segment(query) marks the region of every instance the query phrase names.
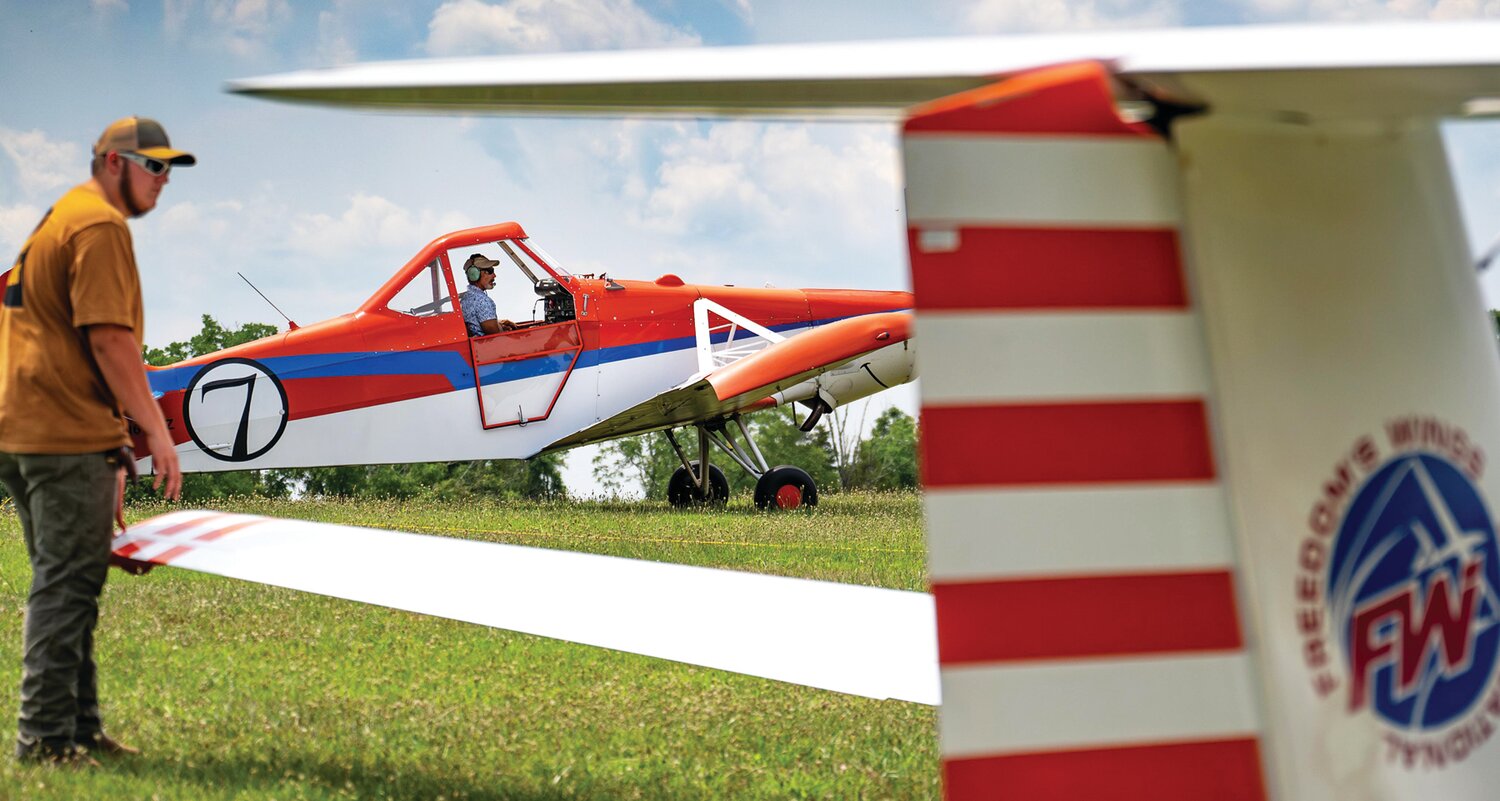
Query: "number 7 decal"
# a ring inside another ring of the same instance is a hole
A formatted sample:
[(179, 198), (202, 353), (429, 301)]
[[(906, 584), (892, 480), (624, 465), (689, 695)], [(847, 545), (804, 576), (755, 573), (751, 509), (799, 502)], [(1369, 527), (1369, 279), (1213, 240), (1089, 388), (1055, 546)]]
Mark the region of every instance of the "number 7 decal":
[[(284, 433), (288, 416), (288, 403), (284, 387), (272, 372), (258, 361), (242, 358), (229, 358), (212, 363), (200, 371), (189, 384), (184, 395), (182, 417), (184, 425), (193, 442), (206, 454), (220, 460), (234, 462), (250, 461), (269, 451)], [(256, 392), (256, 384), (263, 382), (269, 384), (276, 392)], [(223, 391), (243, 387), (243, 393)]]

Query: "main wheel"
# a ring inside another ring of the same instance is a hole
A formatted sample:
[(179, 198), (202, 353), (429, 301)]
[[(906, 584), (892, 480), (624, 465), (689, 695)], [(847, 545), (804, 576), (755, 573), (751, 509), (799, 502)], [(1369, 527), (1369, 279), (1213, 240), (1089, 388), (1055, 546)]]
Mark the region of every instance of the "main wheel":
[(705, 496), (696, 485), (696, 475), (699, 463), (695, 461), (690, 463), (694, 472), (690, 474), (686, 468), (679, 467), (671, 477), (668, 487), (668, 500), (675, 507), (681, 508), (695, 505), (727, 502), (729, 495), (729, 486), (726, 476), (717, 465), (710, 464), (708, 475), (708, 492)]
[(758, 480), (755, 491), (755, 503), (758, 509), (787, 510), (815, 506), (818, 501), (817, 489), (814, 480), (806, 471), (794, 466), (783, 465), (775, 467), (768, 471)]

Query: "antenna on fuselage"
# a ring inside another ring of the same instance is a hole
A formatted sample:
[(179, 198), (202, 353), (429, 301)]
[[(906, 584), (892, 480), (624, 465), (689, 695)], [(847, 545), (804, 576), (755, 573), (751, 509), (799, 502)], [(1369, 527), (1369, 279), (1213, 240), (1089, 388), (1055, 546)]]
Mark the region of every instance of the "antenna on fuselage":
[(242, 273), (238, 272), (236, 274), (271, 306), (274, 310), (288, 322), (289, 326), (289, 330), (296, 330), (300, 327), (280, 309), (251, 282)]

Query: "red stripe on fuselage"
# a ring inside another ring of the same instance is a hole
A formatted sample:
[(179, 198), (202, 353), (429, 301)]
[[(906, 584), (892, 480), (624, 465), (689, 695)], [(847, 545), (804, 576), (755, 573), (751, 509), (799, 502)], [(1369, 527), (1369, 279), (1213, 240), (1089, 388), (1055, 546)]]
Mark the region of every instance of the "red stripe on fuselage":
[(345, 377), (307, 378), (292, 378), (282, 382), (287, 391), (290, 413), (287, 418), (291, 421), (455, 391), (452, 383), (446, 376), (437, 374), (412, 374), (408, 375), (368, 375)]

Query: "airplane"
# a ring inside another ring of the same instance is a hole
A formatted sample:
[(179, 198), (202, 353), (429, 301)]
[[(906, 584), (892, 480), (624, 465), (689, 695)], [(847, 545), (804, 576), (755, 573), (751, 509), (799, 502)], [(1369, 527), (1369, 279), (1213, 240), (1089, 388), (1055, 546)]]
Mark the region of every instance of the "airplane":
[[(693, 285), (670, 273), (649, 281), (570, 273), (529, 238), (519, 223), (508, 222), (445, 234), (419, 251), (354, 312), (164, 367), (147, 368), (150, 384), (166, 418), (184, 471), (528, 458), (536, 454), (661, 430), (682, 462), (668, 484), (668, 499), (677, 507), (729, 500), (729, 484), (721, 468), (711, 462), (710, 444), (757, 480), (753, 498), (759, 509), (792, 509), (818, 503), (815, 479), (798, 466), (768, 464), (742, 418), (758, 410), (798, 403), (808, 408), (804, 432), (835, 407), (912, 380), (916, 373), (910, 327), (912, 295), (898, 291), (757, 288)], [(529, 316), (497, 333), (468, 336), (460, 291), (471, 282), (464, 265), (476, 253), (497, 273), (493, 294)], [(673, 429), (696, 428), (696, 448), (684, 449)], [(136, 435), (139, 467), (150, 469), (144, 437)]]
[[(923, 334), (922, 469), (941, 701), (939, 732), (945, 798), (1380, 799), (1488, 799), (1500, 777), (1495, 731), (1500, 724), (1500, 633), (1434, 616), (1451, 605), (1427, 603), (1419, 621), (1389, 616), (1361, 629), (1378, 641), (1350, 642), (1358, 611), (1342, 615), (1327, 594), (1330, 575), (1359, 576), (1347, 597), (1365, 610), (1430, 589), (1381, 550), (1350, 547), (1385, 478), (1416, 454), (1435, 466), (1433, 494), (1400, 501), (1402, 525), (1441, 506), (1474, 541), (1464, 597), (1489, 599), (1500, 582), (1500, 547), (1488, 499), (1500, 497), (1500, 476), (1482, 458), (1500, 446), (1500, 366), (1462, 225), (1439, 122), (1500, 113), (1500, 24), (1473, 23), (1236, 28), (553, 55), (361, 65), (236, 82), (231, 90), (272, 99), (392, 110), (600, 115), (878, 117), (901, 124), (916, 328)], [(303, 566), (267, 567), (256, 581), (294, 570), (301, 588), (339, 594), (341, 578)], [(222, 535), (244, 550), (292, 525), (268, 521)], [(213, 560), (218, 528), (206, 532), (193, 569), (229, 572), (233, 554)], [(865, 614), (857, 601), (825, 616), (817, 605), (802, 610), (826, 628)], [(1420, 717), (1399, 692), (1409, 679), (1424, 689)], [(1459, 613), (1492, 620), (1493, 600), (1478, 600)], [(646, 577), (654, 567), (624, 561), (609, 572)], [(776, 651), (790, 660), (831, 658), (795, 647)], [(1457, 558), (1436, 566), (1457, 587)], [(976, 349), (991, 358), (991, 371), (973, 370)], [(922, 640), (894, 623), (880, 635)]]

